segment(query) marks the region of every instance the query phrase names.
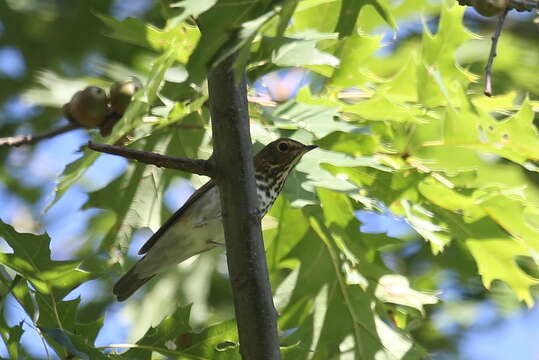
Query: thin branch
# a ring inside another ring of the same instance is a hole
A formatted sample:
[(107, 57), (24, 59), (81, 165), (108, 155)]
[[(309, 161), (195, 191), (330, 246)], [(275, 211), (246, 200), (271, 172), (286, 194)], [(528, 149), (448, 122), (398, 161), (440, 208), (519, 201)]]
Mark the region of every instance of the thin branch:
[(497, 55), (496, 50), (498, 41), (501, 34), (504, 22), (509, 9), (506, 9), (498, 18), (498, 22), (496, 26), (495, 34), (492, 38), (492, 43), (490, 52), (486, 67), (485, 68), (485, 81), (484, 94), (488, 96), (492, 96), (492, 67), (494, 59)]
[(63, 133), (76, 129), (81, 126), (73, 123), (69, 123), (56, 129), (40, 134), (34, 135), (23, 135), (10, 137), (0, 138), (0, 146), (16, 147), (28, 144), (33, 144), (42, 140), (54, 137)]
[(200, 175), (212, 176), (213, 172), (211, 168), (210, 161), (206, 160), (182, 158), (168, 156), (149, 152), (131, 149), (125, 147), (102, 144), (96, 144), (89, 142), (87, 147), (95, 151), (121, 156), (128, 159), (132, 159), (144, 163), (154, 165), (160, 167), (184, 171)]

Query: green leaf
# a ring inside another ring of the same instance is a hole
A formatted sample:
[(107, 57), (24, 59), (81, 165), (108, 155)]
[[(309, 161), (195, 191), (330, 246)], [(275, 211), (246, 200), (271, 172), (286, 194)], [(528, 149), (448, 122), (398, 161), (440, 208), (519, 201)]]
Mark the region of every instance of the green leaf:
[(50, 239), (47, 234), (37, 235), (25, 233), (17, 233), (10, 225), (0, 222), (0, 236), (4, 238), (14, 252), (11, 254), (0, 253), (0, 263), (12, 269), (28, 279), (37, 290), (42, 293), (53, 297), (55, 301), (59, 301), (72, 290), (84, 282), (96, 277), (96, 274), (92, 274), (79, 269), (80, 261), (52, 261), (49, 248), (50, 244)]
[[(136, 230), (147, 226), (156, 232), (161, 224), (161, 215), (162, 193), (164, 189), (163, 169), (139, 163), (129, 165), (127, 172), (104, 188), (91, 193), (89, 199), (83, 208), (89, 208), (93, 207), (109, 209), (115, 212), (116, 218), (115, 223), (103, 240), (100, 246), (100, 251), (110, 251), (114, 254), (119, 250), (124, 254), (127, 250), (132, 233)], [(143, 141), (142, 150), (163, 153), (169, 144), (172, 137), (167, 133), (164, 137), (153, 136)], [(113, 197), (120, 201), (110, 202)]]
[(349, 192), (358, 188), (346, 179), (340, 178), (336, 178), (328, 172), (322, 169), (322, 165), (327, 164), (331, 164), (338, 167), (354, 167), (358, 166), (369, 167), (384, 171), (389, 171), (390, 169), (381, 164), (376, 158), (364, 156), (352, 157), (336, 152), (317, 150), (318, 155), (315, 159), (314, 156), (304, 158), (297, 167), (297, 170), (308, 174), (307, 179), (309, 181), (304, 182), (302, 186), (306, 189), (310, 191), (317, 187), (324, 187), (330, 189)]
[(217, 0), (183, 0), (170, 4), (170, 8), (182, 8), (183, 10), (181, 14), (171, 19), (171, 23), (172, 25), (181, 23), (182, 22), (191, 16), (195, 17), (210, 9), (212, 7), (217, 3)]
[(336, 55), (340, 58), (340, 66), (334, 72), (330, 80), (329, 86), (334, 86), (344, 88), (355, 86), (362, 86), (366, 82), (371, 81), (376, 78), (365, 64), (369, 64), (369, 60), (373, 53), (381, 47), (381, 36), (353, 35), (340, 42)]
[(462, 214), (465, 221), (468, 222), (474, 222), (487, 215), (485, 211), (479, 206), (473, 198), (463, 195), (443, 184), (431, 177), (428, 177), (419, 183), (418, 188), (421, 194), (433, 203), (448, 210)]
[[(452, 236), (464, 242), (468, 247), (476, 262), (486, 288), (489, 288), (494, 279), (502, 280), (514, 291), (518, 298), (525, 301), (530, 307), (533, 303), (533, 299), (530, 293), (530, 286), (537, 284), (538, 280), (527, 275), (517, 264), (517, 258), (534, 256), (535, 250), (519, 239), (512, 238), (495, 223), (497, 216), (488, 217), (466, 224), (459, 215), (444, 211), (437, 211), (437, 216), (444, 220)], [(517, 218), (516, 226), (521, 223), (521, 215), (502, 201), (501, 205), (504, 209), (504, 213), (510, 219), (509, 224)], [(502, 199), (493, 197), (494, 203), (499, 203)], [(485, 209), (489, 214), (496, 209)], [(526, 240), (533, 242), (533, 239), (526, 238)]]
[[(150, 327), (146, 334), (135, 344), (147, 347), (147, 349), (138, 348), (132, 349), (123, 354), (127, 359), (150, 359), (152, 351), (149, 348), (172, 350), (182, 349), (190, 346), (190, 344), (185, 342), (192, 337), (191, 328), (189, 325), (189, 320), (191, 305), (183, 307), (178, 307), (173, 314), (166, 317), (155, 327)], [(166, 350), (164, 355), (167, 355)]]
[(531, 307), (534, 302), (529, 289), (530, 287), (539, 283), (539, 280), (533, 278), (526, 274), (516, 263), (516, 257), (527, 253), (526, 248), (517, 242), (504, 238), (485, 238), (481, 239), (470, 239), (465, 242), (477, 262), (479, 272), (482, 276), (485, 287), (490, 288), (493, 280), (498, 279), (506, 282), (521, 300), (525, 301), (527, 305)]
[[(184, 350), (186, 353), (193, 354), (205, 359), (226, 360), (235, 360), (240, 358), (239, 349), (239, 342), (236, 323), (233, 321), (227, 321), (211, 326), (205, 329), (200, 333), (192, 335), (189, 340), (190, 345)], [(180, 359), (184, 359), (182, 356)]]
[(399, 69), (397, 73), (378, 88), (378, 92), (383, 92), (386, 97), (401, 102), (408, 101), (417, 102), (417, 55), (412, 54), (403, 67)]
[[(297, 9), (294, 14), (291, 27), (290, 32), (301, 32), (311, 30), (315, 30), (319, 32), (324, 32), (328, 33), (333, 32), (338, 22), (340, 7), (339, 1), (330, 1), (308, 0), (299, 2)], [(325, 16), (320, 16), (322, 14)]]
[(392, 12), (389, 11), (389, 7), (386, 0), (370, 0), (368, 3), (374, 7), (374, 8), (380, 17), (389, 25), (394, 29), (396, 29), (397, 25), (394, 18), (393, 17)]
[(445, 119), (445, 137), (446, 143), (454, 143), (462, 146), (496, 154), (518, 163), (522, 164), (529, 160), (539, 160), (539, 134), (533, 122), (535, 113), (527, 99), (515, 115), (503, 121), (498, 121), (486, 114), (478, 117), (466, 112), (457, 113), (448, 110)]
[(288, 200), (280, 196), (270, 211), (269, 215), (274, 216), (278, 223), (277, 228), (265, 231), (264, 236), (266, 247), (268, 262), (268, 266), (272, 269), (277, 269), (280, 263), (298, 243), (303, 237), (308, 230), (308, 224), (301, 210), (293, 208)]
[(284, 309), (290, 304), (290, 295), (293, 291), (297, 284), (298, 279), (301, 267), (301, 264), (295, 267), (295, 268), (279, 285), (275, 290), (273, 298), (274, 303), (277, 310)]
[(328, 65), (334, 67), (339, 65), (340, 61), (338, 58), (328, 53), (318, 50), (316, 47), (317, 40), (296, 40), (283, 45), (272, 54), (271, 62), (280, 66), (289, 66), (291, 67), (296, 66), (319, 65)]
[(327, 150), (341, 152), (352, 156), (371, 155), (378, 150), (378, 143), (375, 135), (371, 134), (354, 133), (337, 131), (327, 135), (321, 139), (316, 141), (315, 144)]
[(419, 102), (428, 107), (434, 107), (444, 105), (453, 105), (453, 99), (458, 98), (455, 93), (460, 91), (460, 86), (467, 86), (470, 82), (475, 80), (475, 76), (462, 69), (455, 61), (456, 49), (464, 42), (475, 37), (463, 26), (462, 19), (465, 8), (454, 4), (451, 8), (444, 2), (441, 13), (439, 26), (436, 35), (432, 35), (427, 27), (423, 28), (422, 47), (422, 61), (417, 67), (417, 92)]
[(170, 41), (170, 34), (168, 34), (162, 30), (150, 25), (139, 19), (129, 17), (121, 21), (103, 14), (96, 14), (105, 24), (111, 30), (107, 35), (118, 40), (145, 47), (154, 50), (162, 50)]
[(335, 130), (341, 129), (346, 131), (356, 127), (343, 122), (334, 120), (334, 118), (337, 114), (337, 108), (301, 103), (294, 101), (289, 101), (275, 108), (269, 115), (270, 119), (274, 122), (277, 127), (284, 129), (304, 129), (312, 133), (318, 137), (322, 137)]
[(387, 274), (378, 279), (378, 284), (375, 291), (375, 296), (382, 301), (411, 307), (417, 309), (425, 316), (424, 305), (436, 304), (439, 300), (435, 295), (417, 291), (411, 288), (408, 279), (402, 275), (394, 274)]
[[(385, 22), (394, 29), (396, 28), (396, 22), (386, 0), (365, 0), (351, 1), (347, 0), (341, 1), (311, 0), (301, 1), (294, 15), (293, 20), (292, 31), (299, 32), (312, 29), (322, 32), (339, 32), (341, 37), (351, 35), (358, 26), (364, 28), (366, 23), (375, 23), (376, 26), (382, 26)], [(324, 13), (324, 17), (319, 15)], [(424, 3), (420, 4), (424, 7)], [(417, 6), (418, 10), (421, 6)], [(365, 19), (369, 21), (361, 21)], [(372, 7), (364, 5), (371, 5)]]
[(478, 201), (480, 204), (491, 217), (495, 221), (514, 237), (533, 254), (534, 260), (539, 261), (539, 230), (532, 227), (525, 221), (524, 212), (526, 208), (526, 204), (518, 200), (504, 196), (494, 195)]
[[(349, 286), (341, 274), (341, 269), (345, 264), (338, 256), (332, 238), (316, 219), (315, 217), (309, 217), (312, 228), (324, 243), (329, 253), (342, 298), (339, 302), (344, 304), (345, 309), (341, 307), (338, 311), (347, 311), (350, 318), (345, 323), (352, 323), (350, 346), (346, 351), (352, 351), (359, 358), (374, 358), (375, 354), (385, 359), (401, 359), (405, 358), (418, 359), (425, 355), (424, 351), (416, 346), (403, 334), (383, 322), (379, 316), (372, 311), (374, 307), (375, 299), (355, 284)], [(331, 311), (326, 318), (337, 322), (332, 326), (339, 326), (341, 330), (345, 328), (343, 320), (337, 320), (335, 314), (336, 309)], [(325, 324), (323, 333), (325, 341), (331, 341), (328, 332), (329, 324)], [(345, 342), (345, 338), (341, 338), (341, 342)]]
[(178, 3), (170, 5), (178, 8), (185, 4), (186, 9), (182, 14), (169, 19), (165, 28), (160, 29), (139, 19), (129, 17), (121, 21), (115, 19), (103, 14), (96, 14), (111, 31), (107, 35), (115, 39), (144, 47), (155, 51), (164, 52), (174, 44), (175, 58), (182, 63), (186, 63), (189, 56), (195, 48), (196, 44), (200, 37), (200, 32), (195, 28), (182, 22), (188, 17), (192, 15), (197, 15), (207, 7), (211, 7), (215, 1), (186, 1), (183, 3)]
[(228, 56), (235, 51), (238, 51), (238, 55), (234, 63), (236, 82), (244, 75), (246, 67), (248, 63), (251, 51), (251, 44), (259, 32), (276, 14), (276, 12), (272, 10), (262, 15), (255, 19), (242, 24), (242, 28), (238, 35), (234, 45), (223, 54), (222, 57)]
[[(216, 61), (221, 61), (226, 50), (225, 45), (230, 40), (236, 40), (236, 30), (240, 29), (242, 25), (250, 21), (258, 18), (262, 19), (264, 14), (271, 12), (273, 15), (273, 7), (281, 1), (273, 0), (258, 0), (247, 3), (247, 4), (233, 0), (223, 0), (198, 17), (197, 22), (201, 30), (202, 34), (193, 53), (192, 53), (186, 66), (189, 73), (189, 81), (197, 84), (202, 82), (210, 68), (216, 65)], [(251, 41), (252, 35), (240, 42), (240, 45), (246, 44), (244, 41)], [(254, 29), (258, 29), (257, 25)]]
[(95, 359), (108, 359), (108, 357), (89, 345), (85, 343), (83, 339), (76, 335), (65, 330), (58, 329), (54, 328), (40, 327), (40, 329), (44, 334), (53, 339), (64, 348), (68, 355), (66, 356), (79, 358), (84, 360)]
[(23, 323), (22, 321), (17, 325), (9, 327), (5, 321), (4, 317), (0, 317), (0, 334), (9, 354), (10, 358), (15, 359), (19, 358), (20, 338), (24, 332), (23, 327)]
[(381, 121), (412, 122), (421, 122), (417, 117), (424, 114), (423, 110), (404, 104), (395, 103), (380, 93), (367, 100), (353, 105), (347, 105), (343, 106), (343, 110), (358, 116), (360, 120)]
[[(17, 275), (9, 286), (13, 295), (24, 310), (33, 321), (36, 327), (43, 328), (61, 329), (61, 331), (72, 333), (84, 333), (83, 329), (86, 325), (75, 322), (76, 314), (80, 299), (65, 301), (57, 301), (52, 296), (38, 292), (34, 292), (23, 278)], [(46, 341), (55, 351), (61, 357), (67, 357), (68, 353), (64, 345), (48, 334), (43, 332)], [(74, 341), (78, 349), (83, 349), (89, 353), (95, 352), (89, 345), (94, 339), (90, 338), (80, 339), (77, 337), (72, 337), (69, 341)]]
[(343, 179), (347, 180), (358, 187), (367, 186), (372, 185), (374, 180), (375, 180), (376, 176), (370, 174), (368, 170), (363, 167), (354, 167), (334, 166), (330, 164), (325, 163), (320, 165), (322, 169), (326, 170), (328, 172), (338, 179)]
[(408, 200), (402, 200), (401, 204), (407, 219), (411, 226), (426, 240), (431, 244), (431, 247), (434, 254), (440, 253), (450, 241), (451, 237), (446, 225), (434, 217), (434, 213), (431, 212), (424, 207), (418, 204), (412, 205)]
[(349, 199), (344, 194), (324, 189), (317, 189), (317, 195), (320, 199), (323, 205), (322, 210), (324, 214), (325, 223), (328, 228), (334, 226), (341, 229), (345, 229), (350, 226), (357, 232), (359, 232), (359, 223), (354, 216), (354, 212)]

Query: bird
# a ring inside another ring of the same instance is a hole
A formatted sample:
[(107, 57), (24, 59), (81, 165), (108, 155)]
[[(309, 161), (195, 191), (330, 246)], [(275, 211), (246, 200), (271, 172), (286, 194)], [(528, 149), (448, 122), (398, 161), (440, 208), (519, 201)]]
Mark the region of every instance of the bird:
[[(220, 196), (218, 187), (214, 181), (210, 180), (191, 195), (187, 200), (149, 239), (139, 250), (139, 255), (145, 255), (113, 286), (113, 293), (119, 301), (124, 301), (147, 282), (155, 276), (193, 256), (217, 247), (224, 245), (224, 234), (222, 221)], [(281, 191), (288, 176), (304, 154), (316, 148), (316, 145), (305, 145), (290, 138), (281, 138), (268, 144), (254, 156), (255, 176), (258, 204), (258, 214), (261, 219), (269, 210)]]

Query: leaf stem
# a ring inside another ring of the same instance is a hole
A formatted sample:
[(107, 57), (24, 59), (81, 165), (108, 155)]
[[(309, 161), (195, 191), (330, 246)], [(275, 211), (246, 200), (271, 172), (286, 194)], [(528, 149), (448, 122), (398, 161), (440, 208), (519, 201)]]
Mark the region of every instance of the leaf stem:
[(366, 359), (365, 349), (361, 340), (361, 335), (358, 328), (361, 327), (380, 344), (382, 348), (390, 354), (397, 360), (398, 356), (394, 355), (391, 350), (385, 346), (377, 334), (373, 332), (370, 328), (361, 323), (357, 314), (354, 308), (348, 292), (346, 283), (342, 276), (339, 266), (340, 262), (333, 246), (332, 242), (326, 234), (315, 217), (310, 217), (309, 220), (312, 227), (322, 240), (326, 246), (330, 255), (341, 292), (344, 298), (345, 302), (353, 321), (354, 333), (355, 340), (357, 344), (356, 358), (362, 359)]
[(359, 327), (360, 322), (353, 306), (347, 290), (345, 282), (341, 275), (339, 267), (338, 268), (339, 261), (338, 257), (329, 239), (325, 235), (318, 222), (314, 217), (310, 217), (310, 222), (312, 226), (324, 242), (332, 259), (332, 261), (341, 292), (344, 298), (345, 302), (353, 321), (354, 334), (356, 345), (356, 357), (360, 359), (366, 359), (362, 341), (361, 340), (361, 335)]
[(134, 344), (123, 344), (112, 344), (101, 346), (97, 346), (96, 349), (105, 349), (110, 348), (112, 349), (121, 348), (140, 349), (154, 351), (162, 353), (166, 353), (171, 354), (187, 357), (191, 359), (198, 360), (209, 360), (209, 359), (195, 355), (175, 350), (163, 348), (153, 346)]

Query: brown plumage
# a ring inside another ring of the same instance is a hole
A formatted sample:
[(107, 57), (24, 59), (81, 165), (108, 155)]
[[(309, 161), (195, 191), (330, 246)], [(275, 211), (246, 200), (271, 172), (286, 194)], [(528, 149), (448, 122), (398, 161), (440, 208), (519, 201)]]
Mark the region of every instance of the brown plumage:
[[(214, 182), (210, 181), (194, 192), (180, 209), (168, 219), (165, 223), (140, 249), (139, 254), (146, 254), (114, 285), (113, 292), (120, 302), (125, 300), (155, 275), (195, 255), (224, 244), (224, 237), (221, 219), (221, 208), (219, 192)], [(259, 211), (260, 217), (265, 215), (281, 191), (285, 181), (290, 172), (305, 153), (317, 147), (307, 146), (291, 139), (282, 138), (272, 142), (263, 148), (254, 158)]]

